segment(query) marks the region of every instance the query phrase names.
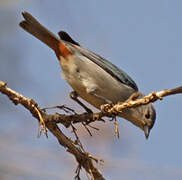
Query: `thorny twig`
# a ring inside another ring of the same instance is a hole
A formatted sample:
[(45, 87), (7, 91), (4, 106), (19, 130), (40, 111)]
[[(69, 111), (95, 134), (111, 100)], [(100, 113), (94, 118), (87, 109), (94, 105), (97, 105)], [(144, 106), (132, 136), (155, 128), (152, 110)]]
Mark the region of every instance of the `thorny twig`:
[[(0, 92), (8, 96), (11, 101), (16, 105), (19, 104), (23, 105), (27, 109), (28, 109), (33, 116), (40, 121), (46, 133), (46, 128), (56, 137), (58, 141), (63, 147), (67, 148), (67, 151), (74, 155), (78, 163), (80, 169), (78, 171), (76, 178), (79, 179), (79, 173), (82, 166), (90, 175), (94, 180), (103, 180), (105, 179), (102, 175), (100, 171), (97, 169), (93, 163), (94, 158), (89, 153), (85, 152), (82, 148), (78, 148), (72, 140), (63, 134), (61, 130), (57, 125), (57, 123), (60, 123), (66, 127), (68, 127), (75, 123), (84, 123), (88, 124), (95, 121), (105, 121), (101, 118), (106, 117), (113, 117), (113, 114), (116, 115), (122, 111), (123, 109), (130, 108), (142, 105), (148, 104), (148, 103), (157, 101), (157, 100), (169, 95), (182, 93), (182, 86), (174, 89), (168, 90), (163, 90), (158, 92), (154, 92), (140, 99), (133, 98), (134, 96), (127, 101), (123, 103), (118, 103), (114, 105), (109, 104), (103, 105), (101, 111), (97, 113), (88, 113), (68, 115), (60, 114), (57, 113), (53, 114), (48, 114), (39, 108), (37, 103), (33, 100), (22, 95), (7, 87), (6, 83), (0, 80)], [(116, 124), (116, 132), (117, 130), (117, 122)]]
[(73, 126), (73, 123), (72, 125), (71, 123), (72, 131), (74, 134), (76, 138), (75, 142), (76, 146), (77, 144), (83, 152), (86, 152), (84, 149), (82, 144), (76, 131), (78, 130)]
[(82, 124), (86, 130), (89, 134), (91, 137), (92, 135), (92, 134), (88, 127), (87, 128), (88, 124), (83, 122), (82, 123)]
[[(60, 145), (66, 148), (68, 153), (69, 152), (74, 155), (74, 156), (80, 167), (83, 167), (90, 175), (95, 180), (105, 180), (100, 171), (96, 168), (94, 163), (93, 162), (92, 158), (90, 158), (88, 153), (83, 151), (83, 150), (76, 146), (74, 142), (71, 139), (64, 135), (60, 128), (59, 128), (54, 120), (58, 120), (59, 114), (57, 114), (51, 115), (47, 114), (39, 108), (37, 103), (33, 100), (26, 97), (22, 95), (7, 87), (7, 83), (0, 81), (0, 92), (8, 96), (11, 101), (16, 105), (20, 104), (30, 111), (33, 116), (40, 121), (40, 114), (42, 115), (41, 116), (44, 121), (46, 127), (57, 139)], [(63, 124), (66, 126), (66, 124), (63, 120)], [(64, 114), (61, 118), (66, 117)], [(78, 175), (77, 178), (78, 180)]]
[(40, 109), (45, 112), (46, 112), (47, 109), (58, 109), (62, 110), (67, 113), (72, 114), (78, 114), (75, 112), (76, 111), (64, 105), (60, 106), (51, 106)]
[(115, 134), (119, 140), (120, 134), (119, 133), (118, 122), (116, 117), (114, 117), (114, 130)]
[(81, 167), (79, 163), (75, 172), (76, 174), (76, 175), (74, 179), (77, 180), (81, 180), (80, 177), (80, 173)]
[(117, 104), (113, 105), (107, 104), (102, 106), (102, 110), (110, 114), (117, 114), (121, 112), (122, 112), (123, 109), (136, 107), (141, 105), (145, 105), (158, 100), (162, 100), (163, 98), (163, 97), (176, 94), (181, 94), (182, 92), (182, 86), (176, 88), (168, 90), (167, 89), (157, 92), (153, 92), (148, 95), (144, 96), (143, 98), (137, 99), (136, 100), (137, 94), (138, 93), (133, 94), (126, 102), (118, 102)]

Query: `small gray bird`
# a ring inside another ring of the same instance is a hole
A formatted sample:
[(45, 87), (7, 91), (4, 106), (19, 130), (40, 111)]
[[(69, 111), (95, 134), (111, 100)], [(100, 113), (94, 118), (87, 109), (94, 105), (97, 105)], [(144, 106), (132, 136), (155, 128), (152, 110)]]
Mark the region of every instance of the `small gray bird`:
[[(101, 105), (108, 103), (116, 103), (120, 101), (123, 102), (127, 100), (133, 93), (138, 93), (140, 98), (144, 96), (138, 89), (136, 83), (123, 71), (114, 65), (110, 62), (98, 55), (84, 48), (71, 38), (67, 33), (63, 31), (59, 32), (60, 39), (48, 30), (37, 21), (32, 15), (27, 12), (23, 12), (22, 14), (25, 20), (19, 23), (23, 29), (31, 34), (50, 47), (55, 53), (58, 59), (63, 71), (62, 76), (70, 85), (75, 91), (71, 93), (71, 97), (77, 101), (81, 105), (89, 112), (91, 111), (81, 102), (77, 99), (78, 95), (80, 97), (95, 107), (99, 109)], [(154, 108), (151, 103), (149, 104), (140, 106), (124, 110), (118, 115), (126, 119), (144, 131), (146, 138), (148, 138), (150, 132), (155, 122), (156, 117), (156, 113)]]

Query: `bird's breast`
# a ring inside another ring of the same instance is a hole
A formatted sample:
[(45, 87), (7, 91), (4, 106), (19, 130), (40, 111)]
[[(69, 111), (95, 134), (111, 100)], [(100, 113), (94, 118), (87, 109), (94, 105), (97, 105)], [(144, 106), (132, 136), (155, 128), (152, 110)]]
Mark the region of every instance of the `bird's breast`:
[(102, 99), (104, 98), (100, 98), (98, 97), (103, 97), (108, 100), (114, 103), (116, 103), (119, 101), (124, 101), (129, 98), (129, 97), (134, 91), (132, 88), (118, 81), (100, 67), (85, 57), (76, 55), (72, 55), (67, 57), (67, 60), (63, 57), (61, 57), (60, 64), (62, 68), (63, 71), (62, 76), (71, 86), (78, 94), (79, 96), (97, 108), (101, 108), (99, 107), (107, 102)]

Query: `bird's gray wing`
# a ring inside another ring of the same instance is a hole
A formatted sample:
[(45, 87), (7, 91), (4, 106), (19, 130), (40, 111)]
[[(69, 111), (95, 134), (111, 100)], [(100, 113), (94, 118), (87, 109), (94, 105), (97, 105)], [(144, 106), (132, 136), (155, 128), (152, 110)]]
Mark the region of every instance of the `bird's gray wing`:
[(138, 91), (138, 88), (136, 84), (131, 78), (131, 77), (127, 75), (124, 71), (120, 69), (116, 66), (107, 60), (97, 54), (94, 53), (80, 46), (74, 45), (70, 45), (77, 51), (82, 55), (86, 57), (93, 62), (99, 66), (113, 77), (120, 82), (132, 88), (136, 91)]
[(61, 39), (67, 43), (69, 44), (67, 44), (74, 52), (79, 53), (84, 56), (86, 57), (93, 62), (99, 66), (113, 77), (120, 82), (132, 88), (136, 91), (138, 91), (138, 88), (136, 84), (124, 71), (120, 69), (116, 66), (107, 60), (97, 54), (94, 53), (86, 49), (79, 45), (79, 43), (73, 40), (69, 34), (63, 31), (61, 31), (58, 33)]

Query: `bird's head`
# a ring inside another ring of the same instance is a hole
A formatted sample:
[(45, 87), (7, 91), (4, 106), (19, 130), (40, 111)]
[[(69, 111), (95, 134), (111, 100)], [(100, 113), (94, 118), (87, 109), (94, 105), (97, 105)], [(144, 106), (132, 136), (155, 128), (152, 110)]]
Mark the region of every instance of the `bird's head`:
[[(120, 114), (121, 117), (123, 117), (132, 123), (137, 126), (144, 131), (146, 139), (148, 139), (150, 132), (154, 125), (156, 118), (156, 112), (152, 103), (150, 103), (146, 105), (141, 105), (137, 107), (133, 108), (129, 108), (125, 110), (121, 113)], [(143, 97), (143, 95), (141, 92), (141, 96), (140, 94), (139, 98)]]
[(148, 139), (150, 131), (153, 127), (156, 119), (156, 112), (152, 104), (150, 102), (150, 104), (143, 106), (143, 115), (142, 119), (141, 126), (140, 128), (144, 131), (146, 139)]

